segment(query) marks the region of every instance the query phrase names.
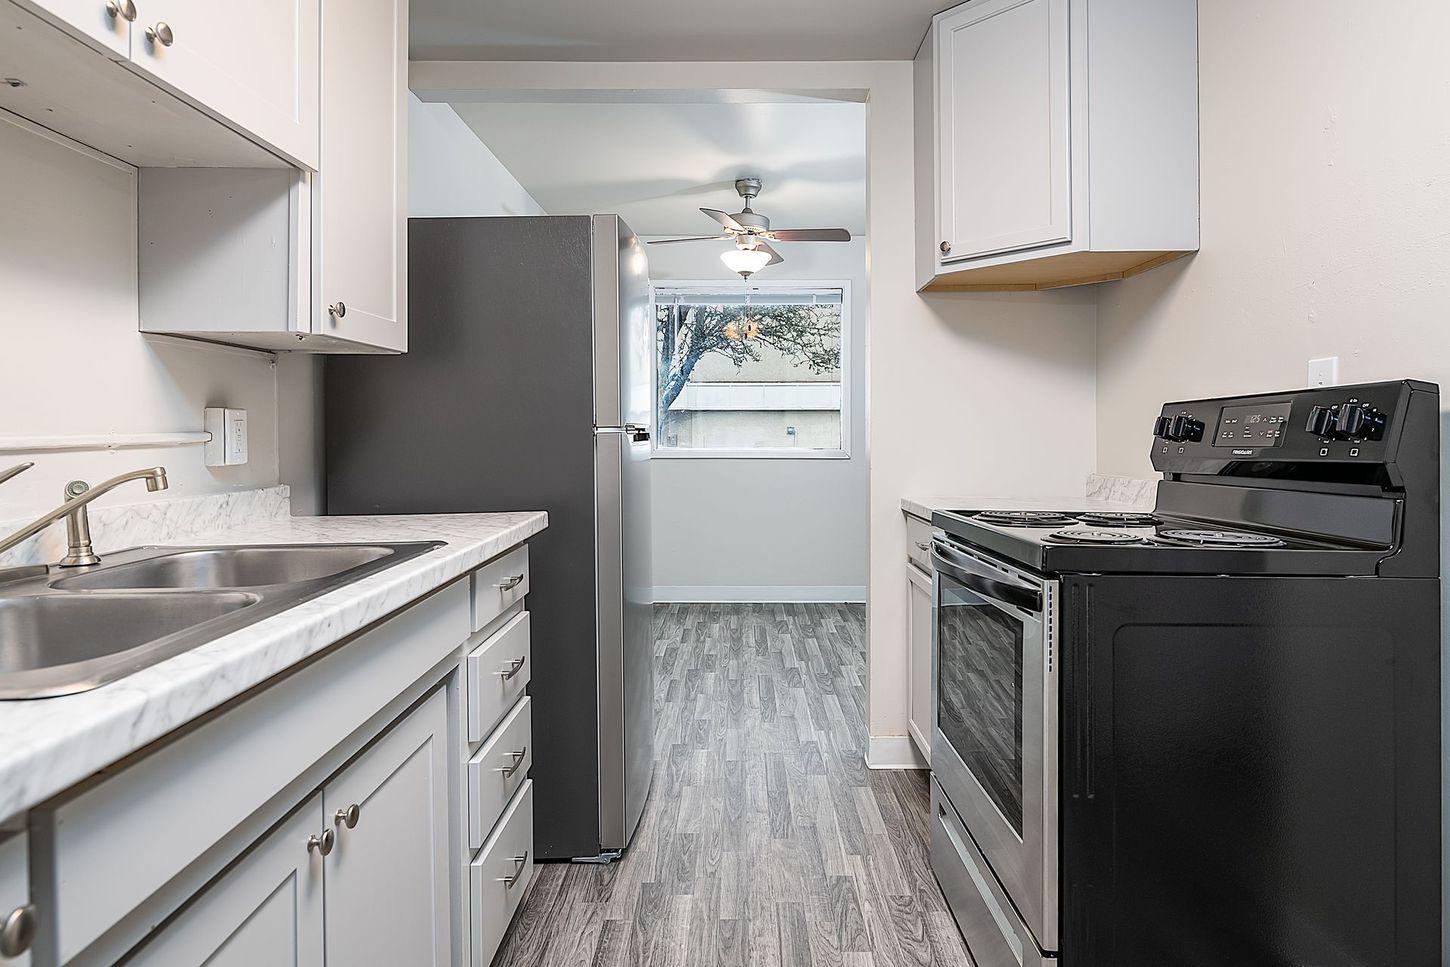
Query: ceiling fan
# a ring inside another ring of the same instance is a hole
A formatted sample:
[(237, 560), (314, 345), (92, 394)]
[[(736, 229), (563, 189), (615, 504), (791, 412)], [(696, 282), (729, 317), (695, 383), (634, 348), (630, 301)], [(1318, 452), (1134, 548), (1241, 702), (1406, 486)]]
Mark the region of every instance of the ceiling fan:
[(762, 181), (758, 178), (743, 178), (735, 181), (735, 188), (744, 200), (743, 211), (732, 214), (709, 208), (701, 208), (701, 212), (719, 222), (725, 232), (719, 235), (652, 240), (649, 245), (711, 240), (732, 240), (735, 246), (721, 255), (722, 262), (746, 279), (762, 268), (782, 262), (784, 258), (768, 243), (806, 241), (838, 242), (851, 241), (850, 231), (843, 229), (771, 229), (769, 218), (754, 211), (751, 203), (762, 191)]

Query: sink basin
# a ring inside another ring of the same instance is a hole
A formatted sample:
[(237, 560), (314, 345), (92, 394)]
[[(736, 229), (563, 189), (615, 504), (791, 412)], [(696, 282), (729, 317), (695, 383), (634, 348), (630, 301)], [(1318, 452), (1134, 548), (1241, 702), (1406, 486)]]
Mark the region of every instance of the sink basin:
[(441, 541), (380, 544), (325, 544), (166, 548), (150, 547), (108, 554), (101, 565), (57, 578), (53, 570), (38, 569), (0, 584), (0, 699), (40, 698), (86, 691), (235, 631), (437, 547)]
[(297, 584), (340, 575), (395, 554), (394, 548), (381, 545), (293, 545), (287, 546), (226, 547), (180, 551), (130, 563), (119, 564), (52, 582), (52, 587), (63, 590), (251, 588), (270, 585)]
[(131, 652), (261, 602), (259, 595), (237, 592), (191, 592), (171, 594), (117, 593), (0, 597), (0, 695), (5, 695), (15, 684), (23, 684), (28, 695), (39, 689), (49, 695), (64, 683), (84, 683), (106, 675), (113, 667), (131, 668), (150, 662)]

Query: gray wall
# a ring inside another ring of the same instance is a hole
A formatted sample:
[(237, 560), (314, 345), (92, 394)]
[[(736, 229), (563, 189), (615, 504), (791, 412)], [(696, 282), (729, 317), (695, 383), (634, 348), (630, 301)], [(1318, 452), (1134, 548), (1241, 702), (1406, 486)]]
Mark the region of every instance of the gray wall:
[[(781, 245), (786, 262), (760, 273), (759, 281), (850, 280), (849, 459), (666, 457), (654, 461), (654, 563), (657, 600), (865, 600), (868, 564), (867, 476), (865, 434), (865, 346), (867, 301), (865, 242)], [(650, 274), (655, 281), (737, 279), (718, 259), (724, 244), (704, 242), (649, 248)]]

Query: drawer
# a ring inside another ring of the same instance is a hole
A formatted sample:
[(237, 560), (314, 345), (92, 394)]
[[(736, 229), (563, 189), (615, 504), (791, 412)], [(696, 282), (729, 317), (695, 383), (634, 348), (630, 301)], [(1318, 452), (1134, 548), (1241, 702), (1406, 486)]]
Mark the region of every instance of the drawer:
[(486, 627), (488, 623), (525, 597), (529, 590), (528, 545), (523, 545), (481, 566), (472, 575), (472, 630), (477, 631)]
[(525, 611), (510, 619), (504, 626), (469, 653), (466, 662), (467, 681), (468, 739), (470, 745), (482, 741), (524, 693), (531, 676), (530, 635), (530, 614)]
[(930, 855), (932, 868), (977, 967), (1051, 967), (1058, 959), (1046, 957), (1038, 947), (1034, 937), (1018, 915), (939, 786), (933, 778), (931, 785)]
[(932, 529), (930, 524), (912, 515), (905, 515), (908, 543), (908, 559), (929, 573), (932, 573), (930, 546)]
[(532, 852), (533, 830), (532, 797), (533, 783), (526, 780), (509, 805), (503, 817), (483, 848), (470, 865), (470, 901), (472, 914), (474, 963), (490, 964), (525, 893), (534, 873)]
[(29, 866), (26, 834), (21, 832), (8, 836), (0, 832), (0, 931), (9, 931), (18, 948), (15, 957), (8, 957), (0, 951), (0, 964), (4, 967), (24, 967), (31, 963), (30, 948), (34, 940), (24, 940), (26, 933), (33, 935), (38, 926), (38, 912), (34, 908), (26, 909), (29, 904)]
[(511, 710), (475, 755), (469, 760), (467, 768), (469, 843), (470, 849), (479, 849), (514, 794), (527, 778), (532, 761), (531, 734), (531, 699), (525, 695)]

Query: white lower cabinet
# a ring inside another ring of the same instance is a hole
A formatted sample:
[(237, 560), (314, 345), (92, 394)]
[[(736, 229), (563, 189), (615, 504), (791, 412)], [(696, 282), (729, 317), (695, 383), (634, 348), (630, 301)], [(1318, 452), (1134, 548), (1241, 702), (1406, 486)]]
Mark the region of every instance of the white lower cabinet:
[(321, 965), (402, 964), (418, 967), (449, 964), (447, 704), (441, 688), (386, 732), (200, 894), (135, 955), (131, 963), (145, 967), (206, 964), (210, 967), (317, 967)]
[(317, 836), (324, 828), (323, 797), (315, 793), (164, 927), (127, 962), (133, 967), (173, 967), (204, 964), (208, 967), (320, 967), (324, 963), (323, 898), (324, 859), (317, 845), (309, 846), (309, 837)]
[(446, 966), (450, 958), (448, 847), (448, 805), (447, 708), (444, 693), (439, 689), (322, 788), (327, 826), (335, 831), (336, 843), (326, 861), (326, 898), (325, 911), (327, 959), (330, 964), (407, 964), (413, 967)]
[(37, 928), (38, 910), (31, 904), (29, 889), (28, 839), (24, 833), (16, 833), (7, 837), (0, 832), (0, 964), (4, 967), (28, 967), (31, 962), (30, 952)]
[(907, 627), (910, 666), (909, 683), (910, 693), (909, 730), (922, 755), (930, 762), (930, 742), (932, 733), (931, 706), (932, 687), (933, 581), (931, 575), (909, 561), (906, 566), (906, 588), (908, 596)]
[(532, 880), (534, 869), (532, 846), (533, 841), (532, 784), (530, 779), (520, 787), (488, 840), (470, 865), (470, 876), (475, 963), (490, 964)]

